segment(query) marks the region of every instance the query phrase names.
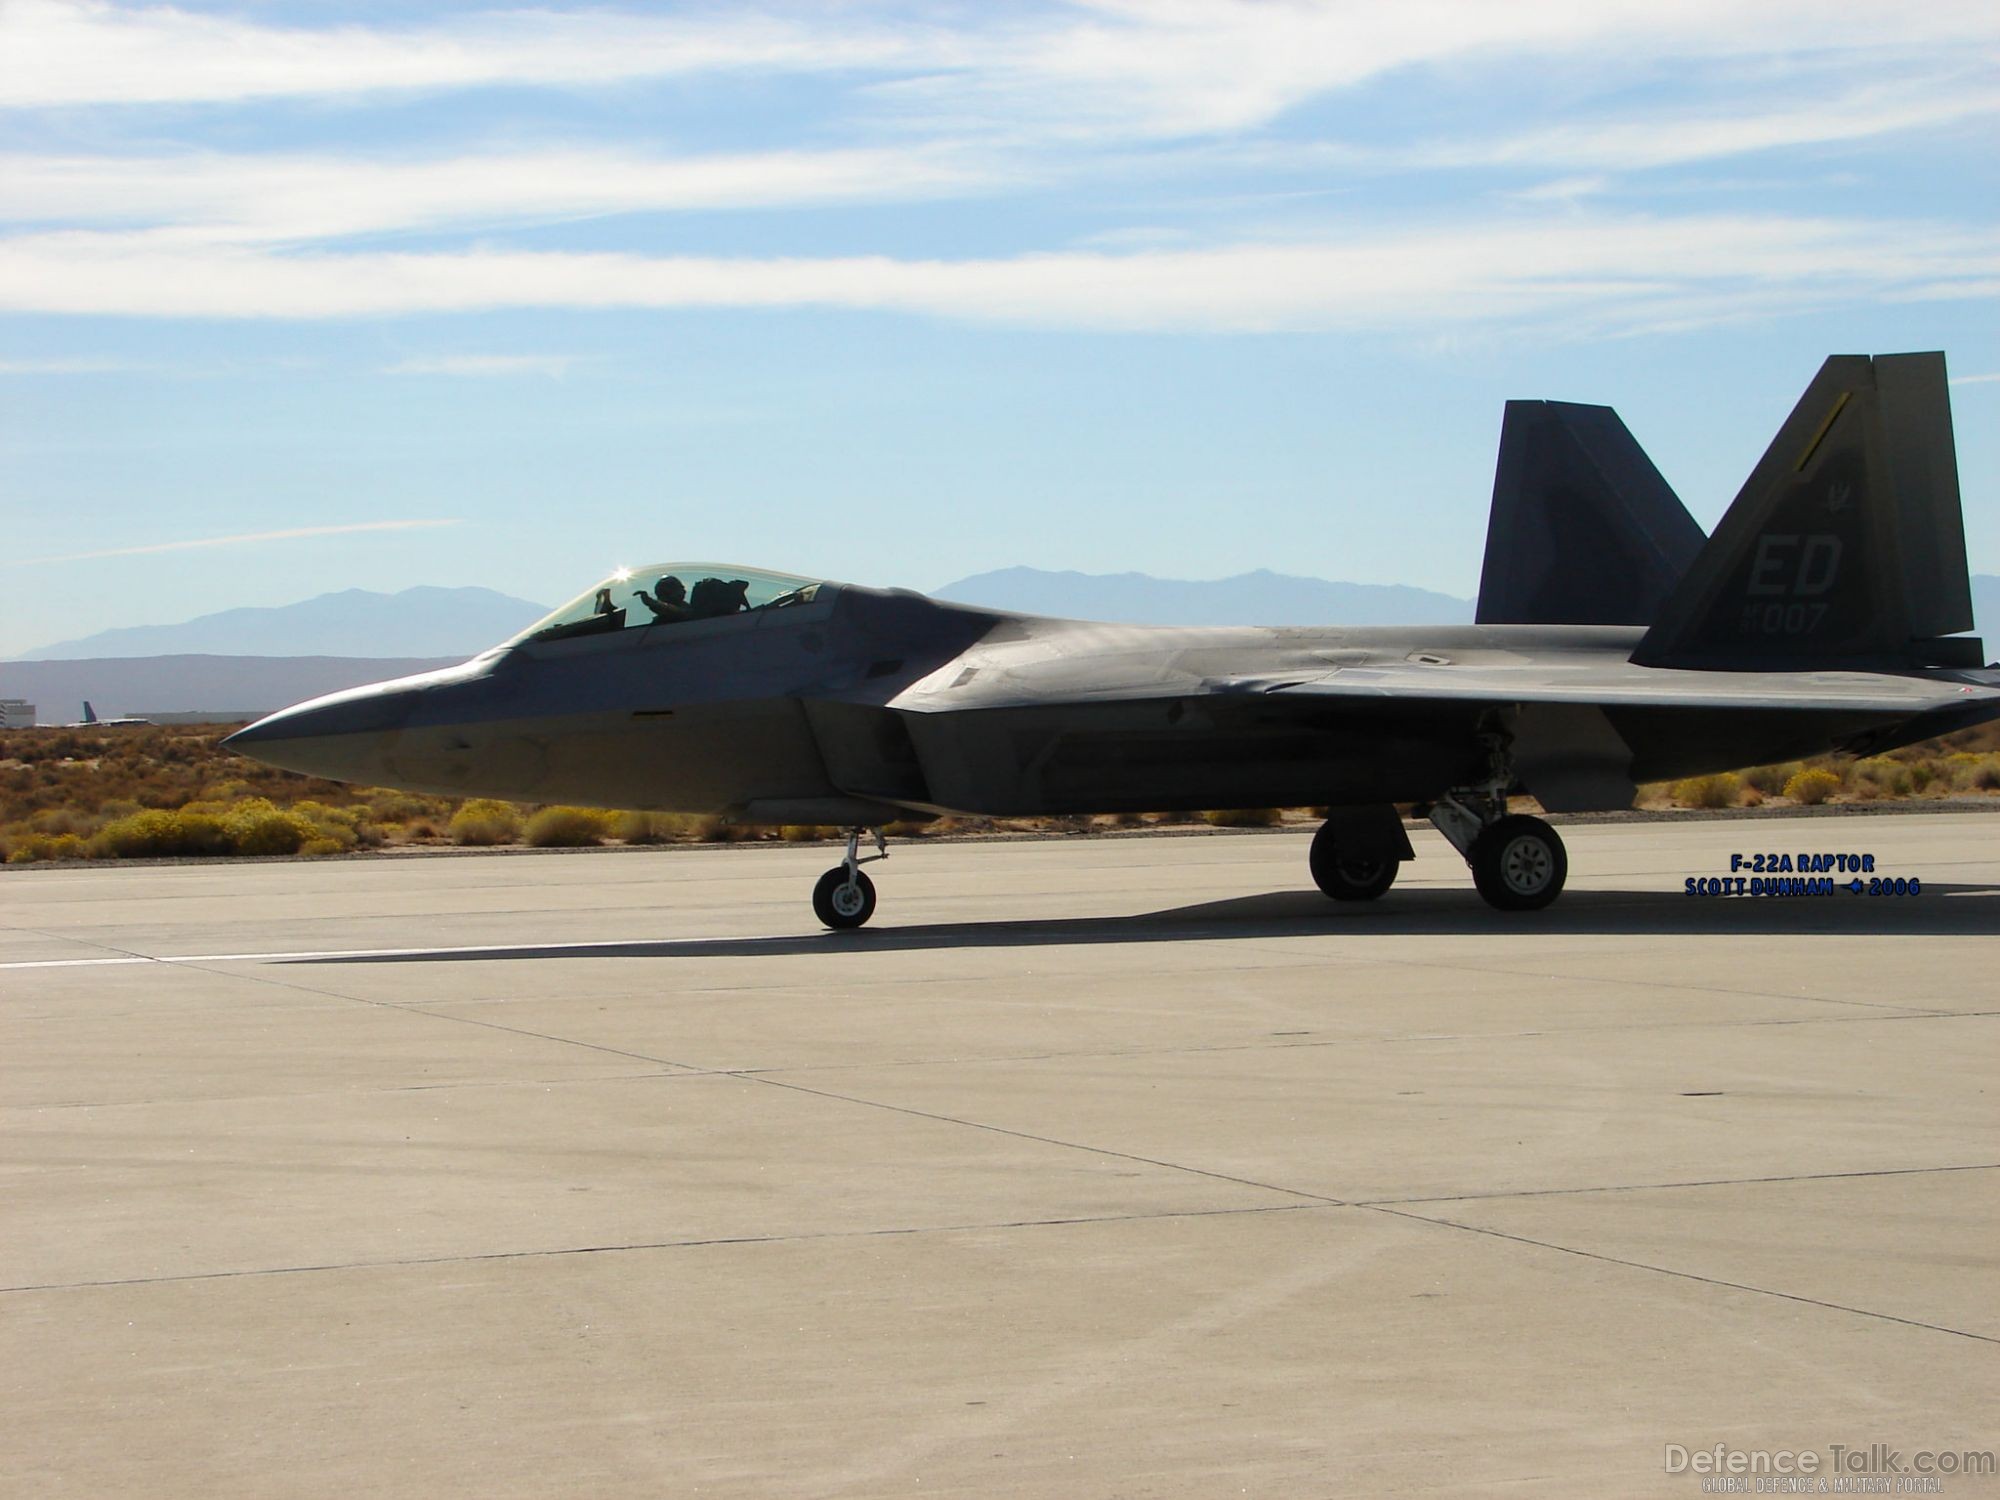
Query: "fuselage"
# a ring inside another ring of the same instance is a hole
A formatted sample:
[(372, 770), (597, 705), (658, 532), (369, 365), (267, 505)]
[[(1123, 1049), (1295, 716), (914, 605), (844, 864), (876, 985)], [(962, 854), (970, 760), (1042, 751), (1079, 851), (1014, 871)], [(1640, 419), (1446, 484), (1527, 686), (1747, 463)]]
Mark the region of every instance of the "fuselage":
[[(1116, 625), (1011, 615), (894, 591), (822, 584), (770, 606), (716, 616), (532, 633), (453, 668), (326, 696), (271, 716), (234, 736), (231, 745), (295, 771), (422, 792), (726, 815), (751, 821), (869, 823), (923, 813), (1014, 815), (1418, 801), (1480, 778), (1481, 731), (1506, 704), (1510, 682), (1569, 683), (1629, 748), (1632, 779), (1653, 780), (1801, 756), (1845, 744), (1921, 737), (1954, 705), (1952, 685), (1905, 674), (1812, 673), (1818, 692), (1799, 693), (1798, 674), (1679, 672), (1633, 666), (1628, 659), (1643, 631), (1612, 626), (1476, 626), (1416, 628), (1180, 628)], [(1684, 703), (1673, 699), (1677, 680), (1728, 678), (1735, 697), (1718, 704), (1712, 684)]]

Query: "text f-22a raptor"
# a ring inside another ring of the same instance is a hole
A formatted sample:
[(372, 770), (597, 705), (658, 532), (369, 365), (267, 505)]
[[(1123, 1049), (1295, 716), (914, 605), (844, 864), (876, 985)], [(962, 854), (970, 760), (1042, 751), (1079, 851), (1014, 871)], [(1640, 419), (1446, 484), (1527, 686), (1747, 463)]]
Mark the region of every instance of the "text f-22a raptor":
[(1922, 353), (1828, 358), (1710, 538), (1705, 537), (1610, 408), (1512, 401), (1506, 413), (1475, 626), (1423, 628), (1160, 628), (1032, 617), (884, 590), (696, 562), (619, 571), (529, 630), (458, 667), (321, 697), (265, 718), (228, 742), (264, 760), (303, 772), (424, 792), (722, 815), (747, 822), (847, 826), (847, 857), (819, 881), (813, 905), (827, 926), (858, 927), (875, 909), (867, 863), (887, 821), (950, 814), (1009, 816), (1328, 805), (1309, 860), (1318, 887), (1339, 901), (1382, 897), (1413, 850), (1391, 804), (1417, 802), (1470, 866), (1479, 893), (1503, 911), (1545, 907), (1566, 881), (1565, 846), (1546, 821), (1508, 811), (1508, 794), (1527, 792), (1553, 812), (1629, 807), (1636, 784), (1840, 750), (1869, 754), (2000, 716), (2000, 670), (1984, 668), (1972, 621), (1944, 356)]

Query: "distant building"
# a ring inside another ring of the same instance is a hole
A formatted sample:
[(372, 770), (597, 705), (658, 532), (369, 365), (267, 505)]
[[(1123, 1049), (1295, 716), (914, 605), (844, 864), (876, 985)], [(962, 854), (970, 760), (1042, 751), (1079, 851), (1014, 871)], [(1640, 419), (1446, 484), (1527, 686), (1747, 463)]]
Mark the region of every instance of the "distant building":
[(20, 699), (0, 698), (0, 728), (17, 728), (34, 727), (37, 722), (37, 709), (35, 705)]

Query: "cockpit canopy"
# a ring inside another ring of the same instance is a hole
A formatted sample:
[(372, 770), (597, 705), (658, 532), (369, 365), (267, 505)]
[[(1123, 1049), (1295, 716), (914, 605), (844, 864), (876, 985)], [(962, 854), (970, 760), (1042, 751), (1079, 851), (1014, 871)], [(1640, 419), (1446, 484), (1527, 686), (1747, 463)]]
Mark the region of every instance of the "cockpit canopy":
[(823, 584), (809, 578), (712, 563), (663, 563), (618, 571), (504, 644), (557, 641), (633, 628), (664, 627), (757, 611), (787, 608), (811, 602)]

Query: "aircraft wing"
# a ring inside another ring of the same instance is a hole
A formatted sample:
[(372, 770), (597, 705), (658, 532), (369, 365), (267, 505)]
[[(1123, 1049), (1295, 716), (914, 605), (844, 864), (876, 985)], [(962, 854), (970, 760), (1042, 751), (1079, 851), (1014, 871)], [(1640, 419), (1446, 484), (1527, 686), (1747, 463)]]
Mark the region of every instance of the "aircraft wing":
[(1980, 706), (2000, 710), (2000, 684), (1853, 672), (1718, 672), (1633, 667), (1623, 663), (1444, 664), (1404, 663), (1209, 676), (1164, 668), (1114, 675), (1079, 673), (1059, 659), (986, 668), (970, 675), (955, 665), (913, 685), (893, 700), (893, 707), (922, 712), (1076, 705), (1213, 696), (1305, 701), (1398, 699), (1436, 703), (1548, 704), (1713, 709), (1777, 708), (1909, 715), (1939, 709)]
[(2000, 707), (2000, 689), (1874, 674), (1725, 673), (1660, 670), (1638, 672), (1583, 668), (1477, 666), (1342, 668), (1304, 681), (1250, 678), (1223, 690), (1331, 698), (1390, 698), (1522, 704), (1536, 703), (1725, 709), (1766, 707), (1905, 713), (1988, 700)]

